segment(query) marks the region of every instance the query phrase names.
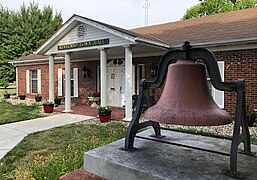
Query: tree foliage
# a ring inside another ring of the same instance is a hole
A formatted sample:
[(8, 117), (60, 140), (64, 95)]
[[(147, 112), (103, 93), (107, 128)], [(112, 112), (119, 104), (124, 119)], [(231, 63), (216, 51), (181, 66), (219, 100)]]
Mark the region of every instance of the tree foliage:
[(231, 1), (232, 0), (200, 0), (199, 4), (196, 5), (188, 9), (182, 19), (191, 19), (199, 17), (211, 15), (237, 10), (245, 9), (255, 7), (257, 6), (257, 0), (237, 0), (234, 5)]
[(0, 83), (13, 81), (15, 77), (15, 72), (14, 68), (9, 62), (17, 58), (30, 54), (34, 51), (62, 25), (62, 19), (60, 11), (54, 13), (52, 7), (48, 6), (44, 6), (43, 10), (39, 9), (38, 4), (33, 2), (28, 5), (30, 6), (21, 5), (20, 10), (18, 11), (14, 11), (4, 8), (0, 3)]

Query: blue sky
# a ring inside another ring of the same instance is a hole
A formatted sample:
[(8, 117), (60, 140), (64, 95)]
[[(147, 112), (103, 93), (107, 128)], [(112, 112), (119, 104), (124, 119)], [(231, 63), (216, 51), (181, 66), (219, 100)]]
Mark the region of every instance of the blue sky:
[[(35, 0), (33, 1), (38, 2), (40, 7), (43, 7), (44, 5), (48, 5), (52, 6), (54, 10), (61, 11), (62, 13), (64, 22), (74, 14), (76, 14), (121, 27), (127, 29), (145, 26), (145, 10), (144, 8), (145, 0), (75, 0), (71, 1), (63, 0), (41, 0), (39, 1)], [(150, 5), (148, 18), (149, 16), (148, 24), (151, 25), (180, 20), (187, 8), (191, 7), (199, 2), (198, 0), (149, 0)], [(27, 5), (32, 0), (0, 0), (0, 2), (3, 6), (13, 10), (17, 10), (23, 2)]]

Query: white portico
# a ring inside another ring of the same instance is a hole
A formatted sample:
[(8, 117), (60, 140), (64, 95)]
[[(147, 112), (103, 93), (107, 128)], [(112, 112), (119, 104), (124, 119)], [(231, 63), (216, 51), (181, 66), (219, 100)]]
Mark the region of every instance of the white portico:
[[(64, 67), (65, 81), (63, 87), (65, 94), (65, 108), (64, 112), (72, 112), (71, 103), (71, 87), (75, 85), (71, 83), (71, 79), (77, 79), (77, 85), (80, 86), (78, 76), (76, 73), (82, 73), (77, 70), (75, 71), (71, 71), (71, 64), (77, 62), (90, 62), (94, 61), (100, 65), (99, 82), (99, 89), (101, 93), (101, 100), (100, 104), (103, 106), (112, 105), (113, 101), (122, 101), (122, 103), (117, 103), (117, 106), (121, 106), (125, 105), (125, 116), (124, 120), (131, 120), (132, 116), (132, 96), (135, 91), (134, 89), (134, 76), (135, 72), (133, 72), (133, 57), (142, 57), (146, 56), (159, 55), (166, 51), (169, 46), (161, 42), (138, 36), (138, 35), (132, 32), (106, 24), (89, 19), (76, 15), (74, 15), (51, 37), (40, 47), (37, 49), (36, 54), (49, 55), (49, 100), (53, 101), (55, 96), (55, 71), (56, 57), (64, 57), (65, 69)], [(120, 59), (123, 64), (116, 68), (111, 68), (107, 65), (114, 59)], [(80, 97), (79, 87), (73, 91), (73, 97)], [(57, 90), (59, 95), (61, 86)], [(113, 82), (113, 87), (109, 85)], [(118, 98), (113, 98), (116, 94)], [(109, 72), (111, 69), (113, 72)]]

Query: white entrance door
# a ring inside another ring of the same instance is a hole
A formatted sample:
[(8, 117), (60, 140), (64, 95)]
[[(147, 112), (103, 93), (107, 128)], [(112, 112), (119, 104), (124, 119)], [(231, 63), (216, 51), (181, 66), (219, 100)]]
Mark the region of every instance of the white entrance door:
[(122, 107), (124, 104), (125, 106), (125, 68), (123, 67), (107, 67), (107, 105), (111, 106)]

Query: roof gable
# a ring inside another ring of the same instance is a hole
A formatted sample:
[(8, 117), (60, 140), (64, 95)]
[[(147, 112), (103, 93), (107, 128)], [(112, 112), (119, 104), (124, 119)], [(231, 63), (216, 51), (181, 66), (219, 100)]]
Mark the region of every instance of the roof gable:
[[(108, 45), (91, 47), (83, 48), (83, 50), (87, 49), (100, 48), (110, 47), (131, 44), (135, 44), (139, 40), (143, 42), (151, 43), (158, 46), (163, 46), (168, 47), (168, 45), (154, 38), (149, 37), (146, 35), (139, 35), (136, 33), (117, 27), (100, 22), (77, 15), (73, 15), (69, 20), (65, 22), (61, 28), (41, 46), (36, 50), (35, 54), (54, 54), (65, 51), (58, 51), (58, 46), (63, 45), (74, 45), (71, 43), (77, 43), (93, 41), (102, 40), (101, 38), (108, 39), (109, 43)], [(78, 39), (76, 36), (79, 24), (84, 24), (87, 26), (88, 34), (84, 39)], [(65, 52), (70, 52), (66, 48)]]
[[(134, 44), (135, 42), (134, 37), (133, 39), (129, 37), (121, 37), (115, 34), (108, 32), (96, 27), (83, 23), (79, 23), (79, 21), (77, 26), (76, 26), (56, 43), (52, 46), (52, 48), (47, 51), (46, 54), (55, 54), (63, 52), (86, 50), (100, 48), (106, 48), (118, 46), (121, 46), (125, 44)], [(82, 31), (79, 29), (83, 29)]]
[[(60, 52), (63, 52), (63, 50), (59, 50), (57, 46), (64, 45), (69, 45), (75, 43), (85, 42), (99, 40), (99, 38), (103, 37), (103, 36), (107, 37), (111, 38), (111, 43), (112, 43), (116, 41), (122, 41), (123, 39), (123, 43), (132, 44), (130, 43), (135, 43), (135, 37), (130, 34), (127, 34), (123, 32), (118, 31), (96, 21), (91, 20), (77, 15), (73, 15), (69, 20), (65, 22), (61, 28), (51, 37), (41, 46), (36, 50), (36, 54), (56, 54)], [(87, 30), (89, 35), (86, 35), (85, 38), (80, 39), (82, 38), (77, 37), (77, 31), (80, 24), (85, 24)], [(99, 37), (94, 36), (94, 32), (98, 32)], [(67, 52), (70, 50), (65, 49), (64, 51)]]

